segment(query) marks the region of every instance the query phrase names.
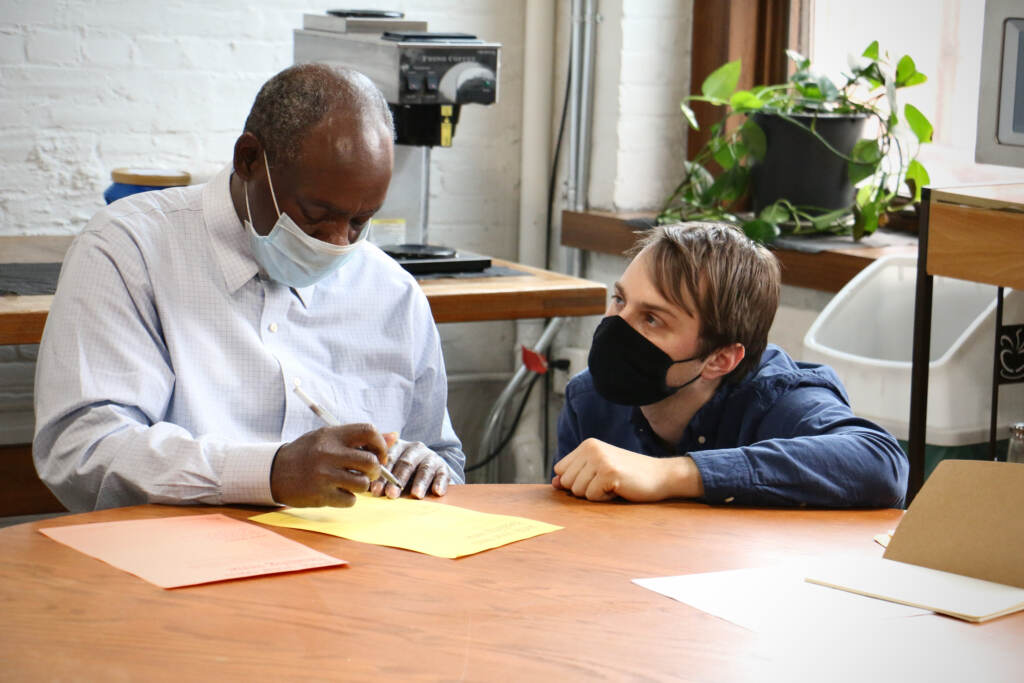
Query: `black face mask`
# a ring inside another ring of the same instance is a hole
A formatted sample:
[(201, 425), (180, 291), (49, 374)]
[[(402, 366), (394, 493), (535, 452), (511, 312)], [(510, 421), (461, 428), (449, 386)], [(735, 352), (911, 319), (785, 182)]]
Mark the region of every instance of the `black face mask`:
[(697, 360), (700, 356), (678, 360), (674, 360), (633, 328), (621, 316), (610, 316), (603, 319), (595, 331), (588, 359), (588, 366), (596, 389), (603, 398), (614, 403), (633, 406), (642, 406), (656, 403), (670, 396), (700, 378), (699, 374), (681, 386), (671, 387), (666, 384), (667, 372), (673, 364)]

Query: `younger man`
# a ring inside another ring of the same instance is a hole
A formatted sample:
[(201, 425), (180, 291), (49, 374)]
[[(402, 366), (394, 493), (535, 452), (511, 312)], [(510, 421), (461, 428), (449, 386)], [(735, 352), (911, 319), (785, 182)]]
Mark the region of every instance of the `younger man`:
[(774, 255), (729, 225), (693, 223), (657, 227), (637, 245), (637, 254), (616, 285), (604, 318), (595, 332), (587, 370), (570, 380), (558, 429), (558, 452), (552, 485), (600, 502), (618, 497), (641, 503), (673, 498), (698, 498), (712, 503), (853, 507), (903, 506), (909, 462), (894, 438), (877, 425), (854, 416), (838, 376), (826, 366), (797, 362), (766, 340), (778, 304), (781, 274)]

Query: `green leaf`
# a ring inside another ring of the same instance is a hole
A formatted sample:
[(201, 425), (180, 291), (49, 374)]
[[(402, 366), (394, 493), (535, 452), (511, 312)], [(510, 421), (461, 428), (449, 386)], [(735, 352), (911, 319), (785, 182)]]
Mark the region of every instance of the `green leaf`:
[(910, 58), (910, 55), (903, 55), (900, 60), (896, 65), (896, 85), (899, 86), (906, 82), (907, 79), (917, 73), (917, 66), (914, 65), (914, 60)]
[(853, 237), (857, 242), (866, 235), (873, 233), (878, 226), (878, 208), (873, 204), (869, 204), (862, 208), (855, 208), (854, 215)]
[(790, 219), (790, 213), (785, 204), (777, 201), (766, 207), (758, 214), (758, 218), (763, 221), (776, 225)]
[(699, 130), (699, 126), (695, 114), (691, 108), (683, 102), (680, 106), (682, 112), (690, 127), (695, 130)]
[(723, 65), (710, 74), (703, 83), (701, 88), (702, 94), (709, 98), (725, 102), (736, 89), (739, 80), (741, 69), (741, 60), (734, 60)]
[(762, 219), (756, 219), (744, 222), (742, 226), (745, 233), (750, 239), (763, 243), (769, 243), (774, 241), (779, 232), (778, 228), (774, 225)]
[(733, 165), (722, 173), (702, 196), (702, 201), (709, 205), (716, 205), (733, 201), (739, 198), (746, 190), (749, 175), (749, 171), (741, 165)]
[(910, 56), (903, 56), (900, 60), (897, 66), (896, 79), (896, 87), (906, 87), (925, 82), (928, 78), (916, 70), (916, 65)]
[(736, 111), (748, 111), (761, 109), (764, 105), (764, 102), (750, 91), (741, 90), (732, 94), (729, 103), (732, 109)]
[(737, 157), (730, 145), (720, 141), (721, 142), (713, 147), (713, 158), (725, 171), (733, 166)]
[(835, 226), (844, 216), (848, 216), (851, 210), (848, 206), (822, 214), (810, 217), (810, 221), (813, 227), (817, 230), (824, 230)]
[(879, 44), (877, 40), (875, 40), (866, 48), (862, 54), (862, 56), (876, 61), (879, 57)]
[(705, 168), (699, 164), (688, 161), (683, 164), (691, 184), (699, 194), (704, 193), (713, 184), (714, 179), (711, 173)]
[(839, 91), (832, 80), (826, 76), (821, 76), (817, 78), (818, 88), (826, 101), (831, 101), (839, 98)]
[[(824, 95), (817, 83), (810, 81), (800, 83), (796, 83), (795, 86), (797, 90), (804, 99), (809, 100), (817, 101), (819, 102), (824, 100)], [(804, 105), (808, 108), (812, 108), (812, 106), (809, 102)]]
[(867, 138), (857, 141), (851, 153), (851, 160), (848, 164), (848, 171), (850, 182), (856, 184), (865, 178), (873, 176), (883, 155), (876, 139)]
[(904, 110), (904, 117), (917, 138), (922, 143), (931, 142), (933, 133), (933, 126), (929, 121), (917, 108), (910, 104), (906, 104)]
[(879, 87), (884, 84), (885, 78), (878, 64), (876, 62), (872, 62), (868, 67), (863, 70), (862, 75), (868, 81), (871, 86), (872, 90)]
[(858, 189), (855, 200), (855, 204), (859, 209), (871, 202), (878, 189), (875, 185), (865, 185)]
[(930, 178), (925, 168), (921, 163), (915, 159), (910, 162), (906, 171), (905, 178), (906, 183), (913, 194), (913, 202), (921, 202), (921, 192), (922, 188), (930, 183)]
[(787, 49), (786, 54), (792, 61), (796, 63), (798, 70), (806, 70), (810, 65), (810, 60), (795, 50)]
[(762, 129), (752, 120), (748, 119), (740, 128), (739, 133), (748, 151), (756, 160), (760, 161), (764, 159), (766, 153), (767, 145), (766, 137)]

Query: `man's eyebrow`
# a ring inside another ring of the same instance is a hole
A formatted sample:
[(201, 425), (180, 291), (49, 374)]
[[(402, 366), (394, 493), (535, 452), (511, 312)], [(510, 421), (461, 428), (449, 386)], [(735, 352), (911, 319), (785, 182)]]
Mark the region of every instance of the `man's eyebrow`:
[(383, 204), (371, 208), (357, 213), (353, 214), (332, 204), (330, 201), (310, 198), (301, 198), (301, 200), (317, 208), (325, 210), (328, 213), (334, 214), (353, 215), (359, 216), (376, 214), (382, 208)]
[[(633, 302), (647, 310), (660, 313), (665, 314), (673, 318), (678, 318), (678, 312), (675, 306), (667, 305), (661, 305), (641, 300)], [(612, 284), (616, 295), (620, 296), (624, 293), (619, 280)]]

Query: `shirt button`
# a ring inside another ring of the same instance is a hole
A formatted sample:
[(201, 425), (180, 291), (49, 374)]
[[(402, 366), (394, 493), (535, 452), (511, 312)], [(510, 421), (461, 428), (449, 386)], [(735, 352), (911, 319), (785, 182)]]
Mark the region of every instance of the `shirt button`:
[(702, 436), (698, 436), (697, 440), (699, 444), (703, 444), (707, 441), (706, 440), (705, 436), (701, 435)]
[(269, 331), (272, 333), (276, 333), (278, 329), (278, 327), (277, 323), (271, 323), (268, 327)]

